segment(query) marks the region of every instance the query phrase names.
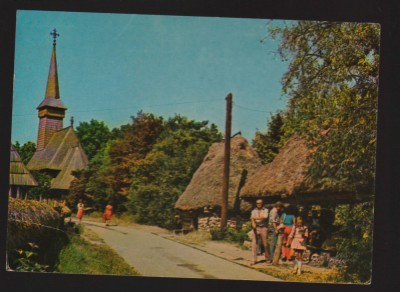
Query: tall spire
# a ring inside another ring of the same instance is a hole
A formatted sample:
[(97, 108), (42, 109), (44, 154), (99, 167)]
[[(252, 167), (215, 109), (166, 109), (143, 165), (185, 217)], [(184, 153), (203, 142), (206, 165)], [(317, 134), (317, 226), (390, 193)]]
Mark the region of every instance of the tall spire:
[(45, 97), (37, 108), (39, 110), (38, 114), (39, 118), (39, 127), (37, 143), (37, 151), (44, 149), (52, 135), (57, 131), (63, 129), (63, 120), (65, 116), (66, 108), (60, 98), (56, 54), (56, 39), (59, 35), (55, 28), (50, 34), (53, 38), (53, 45), (51, 57), (46, 90)]
[(45, 98), (50, 98), (59, 99), (60, 97), (59, 91), (58, 74), (57, 68), (56, 51), (56, 39), (59, 35), (56, 30), (55, 28), (54, 30), (49, 34), (53, 36), (53, 46), (50, 64), (50, 66), (47, 85), (46, 91)]

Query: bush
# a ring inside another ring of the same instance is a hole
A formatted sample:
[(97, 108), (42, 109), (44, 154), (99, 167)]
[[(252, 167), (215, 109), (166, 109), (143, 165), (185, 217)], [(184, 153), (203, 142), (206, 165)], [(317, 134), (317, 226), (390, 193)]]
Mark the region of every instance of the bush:
[(50, 271), (57, 263), (59, 251), (66, 243), (68, 239), (64, 231), (60, 229), (62, 227), (60, 214), (56, 211), (48, 204), (31, 200), (24, 200), (9, 198), (8, 218), (7, 239), (7, 256), (11, 269), (21, 268), (36, 269), (40, 269), (40, 267), (49, 266)]
[(340, 235), (341, 237), (337, 245), (338, 255), (337, 253), (337, 258), (345, 263), (343, 268), (340, 269), (340, 274), (345, 281), (358, 282), (369, 282), (371, 277), (372, 261), (372, 252), (373, 244), (372, 240), (373, 230), (373, 205), (371, 201), (366, 203), (358, 204), (351, 207), (347, 205), (338, 207), (336, 214), (336, 222), (341, 225)]
[(248, 233), (251, 229), (251, 222), (248, 222), (245, 227), (238, 230), (234, 228), (228, 228), (223, 232), (218, 228), (214, 228), (210, 229), (211, 239), (214, 240), (224, 240), (242, 245), (243, 245), (244, 241), (246, 241), (250, 240), (248, 236)]
[(231, 242), (237, 243), (241, 245), (243, 245), (244, 241), (249, 241), (248, 232), (249, 232), (251, 228), (247, 228), (247, 225), (246, 228), (243, 228), (239, 230), (232, 228), (228, 228), (226, 232), (226, 240), (227, 240)]
[(226, 232), (221, 231), (219, 228), (212, 228), (211, 230), (210, 228), (211, 239), (214, 240), (221, 240), (225, 239), (226, 235)]
[(39, 248), (36, 244), (32, 243), (27, 243), (29, 244), (29, 248), (28, 250), (24, 250), (20, 249), (16, 250), (19, 256), (15, 258), (14, 263), (16, 272), (17, 271), (27, 271), (44, 272), (48, 271), (49, 266), (47, 265), (43, 265), (38, 263), (38, 252)]

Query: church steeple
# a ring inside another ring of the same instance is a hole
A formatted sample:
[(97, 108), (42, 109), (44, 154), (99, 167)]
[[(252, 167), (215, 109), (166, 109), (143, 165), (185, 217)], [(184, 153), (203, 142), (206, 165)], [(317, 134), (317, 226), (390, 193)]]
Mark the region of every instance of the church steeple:
[(38, 109), (39, 123), (39, 127), (37, 143), (37, 151), (44, 149), (53, 134), (57, 131), (63, 129), (63, 121), (65, 114), (66, 108), (60, 98), (56, 53), (56, 39), (59, 35), (55, 29), (49, 34), (53, 36), (53, 45), (50, 63), (50, 67), (48, 77), (46, 91), (44, 99), (37, 108)]
[(54, 36), (53, 44), (53, 48), (51, 58), (50, 67), (46, 91), (45, 98), (52, 98), (59, 99), (60, 97), (59, 91), (58, 76), (57, 68), (56, 53), (56, 37), (60, 35), (55, 31), (55, 28), (52, 33), (49, 33)]

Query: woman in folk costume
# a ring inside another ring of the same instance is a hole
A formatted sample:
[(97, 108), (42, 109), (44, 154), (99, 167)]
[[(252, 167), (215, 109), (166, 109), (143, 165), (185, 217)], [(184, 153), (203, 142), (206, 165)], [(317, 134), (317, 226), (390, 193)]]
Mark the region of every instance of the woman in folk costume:
[(292, 256), (291, 249), (285, 245), (288, 241), (290, 235), (294, 225), (295, 225), (296, 220), (295, 219), (295, 214), (293, 206), (289, 206), (282, 215), (281, 218), (281, 224), (284, 226), (282, 246), (282, 260), (284, 261), (288, 260), (290, 261), (292, 260)]
[(108, 205), (106, 206), (105, 211), (103, 215), (103, 218), (106, 224), (107, 227), (110, 223), (112, 218), (113, 209), (113, 205), (112, 207), (111, 202), (108, 202)]
[(82, 216), (83, 218), (84, 209), (84, 205), (81, 199), (80, 199), (78, 204), (77, 205), (77, 216), (76, 216), (79, 221), (79, 224), (81, 224)]
[(301, 274), (302, 263), (302, 259), (303, 253), (306, 249), (306, 238), (308, 238), (308, 230), (307, 226), (303, 224), (303, 220), (300, 216), (296, 218), (296, 223), (292, 229), (292, 230), (289, 236), (289, 240), (287, 244), (287, 247), (289, 244), (296, 255), (296, 259), (294, 261), (294, 268), (293, 273), (299, 275)]

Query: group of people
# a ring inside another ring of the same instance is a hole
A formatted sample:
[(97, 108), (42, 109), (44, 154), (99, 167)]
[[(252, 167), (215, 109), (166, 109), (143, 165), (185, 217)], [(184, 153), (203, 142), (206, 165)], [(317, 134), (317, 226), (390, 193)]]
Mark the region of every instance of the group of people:
[(252, 234), (252, 258), (251, 265), (257, 264), (258, 248), (258, 244), (261, 239), (264, 249), (266, 263), (272, 263), (276, 250), (278, 235), (282, 235), (282, 248), (281, 252), (283, 261), (293, 261), (294, 265), (293, 273), (300, 275), (302, 267), (302, 259), (303, 253), (306, 249), (306, 240), (309, 235), (308, 228), (303, 220), (302, 216), (296, 216), (294, 208), (289, 208), (285, 209), (282, 202), (277, 202), (270, 211), (265, 207), (262, 200), (259, 198), (256, 202), (256, 208), (252, 210), (251, 214)]
[[(108, 203), (102, 216), (102, 218), (106, 226), (109, 226), (110, 223), (112, 218), (113, 211), (113, 207), (110, 201)], [(80, 199), (77, 205), (77, 212), (76, 216), (79, 221), (79, 225), (80, 224), (84, 214), (85, 207), (82, 199)]]

